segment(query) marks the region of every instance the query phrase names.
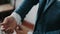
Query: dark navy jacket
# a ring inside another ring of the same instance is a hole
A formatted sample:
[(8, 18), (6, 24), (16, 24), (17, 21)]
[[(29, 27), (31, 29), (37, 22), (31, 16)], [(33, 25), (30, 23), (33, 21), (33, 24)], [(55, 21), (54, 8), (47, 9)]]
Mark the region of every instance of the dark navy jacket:
[(39, 8), (37, 14), (37, 19), (35, 27), (33, 34), (59, 34), (60, 33), (59, 29), (60, 31), (60, 1), (58, 0), (24, 0), (24, 1), (21, 6), (18, 6), (20, 7), (16, 9), (15, 12), (18, 13), (21, 17), (23, 21), (26, 15), (30, 10), (32, 7), (38, 3), (39, 3)]

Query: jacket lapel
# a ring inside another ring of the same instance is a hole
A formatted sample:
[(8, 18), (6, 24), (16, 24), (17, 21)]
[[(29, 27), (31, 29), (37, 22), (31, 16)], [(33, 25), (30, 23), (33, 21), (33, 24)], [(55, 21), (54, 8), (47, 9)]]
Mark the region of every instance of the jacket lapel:
[(43, 13), (47, 12), (46, 11), (56, 0), (47, 0)]

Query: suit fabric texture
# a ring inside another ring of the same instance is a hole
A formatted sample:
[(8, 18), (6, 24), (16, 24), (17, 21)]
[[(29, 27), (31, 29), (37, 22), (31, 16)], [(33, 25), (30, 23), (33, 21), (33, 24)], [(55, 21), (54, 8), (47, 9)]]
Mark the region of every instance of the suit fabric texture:
[(28, 13), (32, 7), (38, 3), (39, 3), (39, 7), (37, 13), (37, 18), (35, 28), (33, 34), (60, 34), (60, 1), (58, 0), (24, 0), (24, 1), (21, 6), (20, 6), (14, 11), (17, 13), (21, 16), (22, 20), (23, 21), (26, 15), (27, 13), (28, 15)]

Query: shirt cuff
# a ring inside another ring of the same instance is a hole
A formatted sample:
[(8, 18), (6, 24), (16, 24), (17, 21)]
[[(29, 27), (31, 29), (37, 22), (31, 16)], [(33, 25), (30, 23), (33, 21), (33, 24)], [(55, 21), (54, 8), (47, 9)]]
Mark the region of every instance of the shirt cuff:
[(14, 12), (10, 15), (11, 17), (12, 15), (13, 19), (14, 17), (18, 25), (19, 24), (20, 26), (21, 22), (21, 18), (20, 15), (15, 12)]
[(26, 34), (33, 34), (33, 31), (30, 31)]

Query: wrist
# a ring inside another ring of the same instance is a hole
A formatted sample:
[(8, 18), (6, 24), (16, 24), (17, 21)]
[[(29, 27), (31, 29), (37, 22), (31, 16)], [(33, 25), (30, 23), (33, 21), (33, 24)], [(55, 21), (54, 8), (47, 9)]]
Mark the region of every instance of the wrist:
[(14, 12), (9, 16), (11, 16), (16, 20), (17, 24), (21, 25), (21, 16), (15, 12)]

